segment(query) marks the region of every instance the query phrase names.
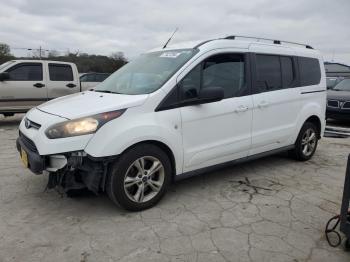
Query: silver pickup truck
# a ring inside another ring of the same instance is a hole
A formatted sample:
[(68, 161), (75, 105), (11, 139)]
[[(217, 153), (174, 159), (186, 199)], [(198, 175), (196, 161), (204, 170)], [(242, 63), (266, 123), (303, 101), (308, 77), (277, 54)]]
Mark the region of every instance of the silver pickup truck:
[(31, 108), (44, 102), (59, 97), (87, 90), (93, 88), (97, 82), (92, 84), (85, 81), (80, 82), (79, 75), (76, 65), (72, 63), (54, 61), (36, 60), (12, 60), (0, 65), (0, 113), (6, 116), (10, 116), (16, 113), (23, 113), (27, 111)]

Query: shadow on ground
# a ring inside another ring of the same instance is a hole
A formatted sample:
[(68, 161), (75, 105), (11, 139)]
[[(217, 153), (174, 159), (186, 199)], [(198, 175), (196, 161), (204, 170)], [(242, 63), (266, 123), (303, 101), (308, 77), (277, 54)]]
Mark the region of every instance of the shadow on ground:
[(24, 116), (24, 114), (19, 114), (9, 117), (4, 117), (4, 116), (0, 114), (0, 129), (6, 127), (4, 128), (8, 127), (12, 128), (17, 127), (20, 123), (20, 122)]
[(329, 119), (331, 120), (327, 120), (327, 125), (335, 127), (337, 127), (350, 128), (350, 121), (341, 120), (337, 120)]

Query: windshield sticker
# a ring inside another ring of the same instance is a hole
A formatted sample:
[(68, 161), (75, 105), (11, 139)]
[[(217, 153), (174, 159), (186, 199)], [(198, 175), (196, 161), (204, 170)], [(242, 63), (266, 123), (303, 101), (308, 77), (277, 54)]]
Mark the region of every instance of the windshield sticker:
[(180, 54), (181, 56), (182, 52), (165, 52), (161, 54), (160, 57), (173, 58), (177, 58)]

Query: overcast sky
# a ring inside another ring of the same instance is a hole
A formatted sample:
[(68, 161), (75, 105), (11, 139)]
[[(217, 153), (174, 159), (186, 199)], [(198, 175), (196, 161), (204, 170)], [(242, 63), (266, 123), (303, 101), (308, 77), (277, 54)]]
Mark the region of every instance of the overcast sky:
[(145, 0), (141, 1), (131, 0), (92, 0), (60, 0), (56, 1), (46, 0), (0, 0), (0, 42), (4, 42), (10, 45), (14, 54), (20, 54), (24, 52), (13, 48), (37, 48), (41, 45), (45, 49), (66, 50), (108, 55), (119, 51), (124, 52), (128, 58), (132, 58), (140, 53), (163, 44), (175, 28), (179, 26), (179, 31), (175, 34), (174, 42), (221, 37), (234, 34), (258, 36), (307, 43), (323, 52), (325, 60), (330, 61), (334, 55), (334, 61), (350, 64), (350, 0), (228, 0), (224, 1), (216, 0), (161, 0)]

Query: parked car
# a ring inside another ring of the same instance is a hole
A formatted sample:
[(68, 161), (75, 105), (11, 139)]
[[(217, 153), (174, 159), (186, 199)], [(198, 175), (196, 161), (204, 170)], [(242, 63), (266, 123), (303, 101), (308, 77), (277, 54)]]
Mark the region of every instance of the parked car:
[[(54, 61), (34, 60), (13, 60), (0, 65), (0, 113), (6, 116), (10, 116), (16, 113), (23, 113), (27, 111), (31, 108), (49, 100), (62, 96), (87, 90), (92, 88), (92, 83), (81, 83), (76, 65), (72, 63)], [(106, 76), (102, 75), (101, 78)]]
[(17, 145), (24, 165), (37, 174), (49, 172), (49, 189), (58, 185), (68, 191), (85, 187), (96, 193), (105, 191), (113, 202), (129, 210), (143, 210), (156, 204), (163, 197), (172, 180), (177, 180), (228, 165), (287, 150), (296, 160), (305, 161), (312, 157), (325, 128), (326, 82), (322, 57), (319, 52), (306, 45), (295, 46), (281, 41), (259, 42), (254, 39), (229, 37), (201, 42), (180, 44), (147, 52), (121, 68), (92, 91), (88, 91), (53, 100), (37, 107), (28, 112), (20, 124)]
[(331, 89), (335, 87), (333, 86), (335, 86), (341, 81), (345, 78), (343, 77), (326, 77), (327, 89)]
[(98, 84), (103, 81), (108, 77), (111, 75), (108, 73), (85, 73), (80, 76), (80, 81), (82, 88), (82, 90), (88, 90), (94, 88)]
[(335, 86), (332, 90), (328, 90), (327, 93), (327, 104), (326, 117), (331, 119), (342, 120), (350, 120), (350, 79), (344, 79)]

